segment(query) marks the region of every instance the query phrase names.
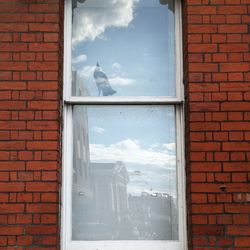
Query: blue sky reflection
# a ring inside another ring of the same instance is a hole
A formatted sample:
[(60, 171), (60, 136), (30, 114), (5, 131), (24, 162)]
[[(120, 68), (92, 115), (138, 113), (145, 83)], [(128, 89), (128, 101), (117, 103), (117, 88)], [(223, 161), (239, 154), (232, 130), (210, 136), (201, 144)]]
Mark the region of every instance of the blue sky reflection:
[(174, 24), (174, 13), (168, 9), (168, 5), (161, 5), (158, 0), (107, 0), (104, 7), (103, 1), (91, 0), (87, 0), (82, 4), (78, 3), (78, 7), (74, 11), (73, 19), (72, 50), (72, 69), (77, 72), (83, 80), (85, 86), (88, 90), (89, 95), (94, 96), (98, 95), (97, 88), (93, 76), (96, 63), (99, 62), (102, 69), (108, 77), (111, 85), (117, 92), (114, 96), (160, 96), (164, 95), (169, 96), (175, 96), (175, 48), (174, 41), (175, 37)]

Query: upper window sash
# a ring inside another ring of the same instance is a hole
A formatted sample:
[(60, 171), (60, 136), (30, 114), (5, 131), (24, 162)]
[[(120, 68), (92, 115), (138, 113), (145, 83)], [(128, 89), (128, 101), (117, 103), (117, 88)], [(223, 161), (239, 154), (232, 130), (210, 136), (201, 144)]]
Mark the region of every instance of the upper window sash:
[(72, 0), (65, 0), (65, 16), (64, 25), (65, 29), (64, 36), (64, 93), (63, 95), (65, 104), (150, 104), (166, 104), (173, 105), (182, 103), (184, 99), (183, 90), (182, 58), (182, 54), (181, 23), (181, 5), (180, 1), (175, 1), (175, 48), (175, 58), (176, 62), (175, 71), (176, 96), (97, 96), (73, 96), (72, 93)]

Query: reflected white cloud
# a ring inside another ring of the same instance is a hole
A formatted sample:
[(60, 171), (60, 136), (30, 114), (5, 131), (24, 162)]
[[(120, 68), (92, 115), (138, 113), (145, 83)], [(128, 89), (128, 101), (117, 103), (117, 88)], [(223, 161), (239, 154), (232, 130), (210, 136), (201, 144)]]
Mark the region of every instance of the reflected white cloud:
[(117, 76), (109, 78), (110, 83), (115, 86), (125, 86), (132, 85), (136, 83), (136, 80), (131, 78), (125, 78), (120, 76)]
[(92, 132), (93, 131), (98, 134), (101, 134), (105, 132), (106, 130), (103, 128), (95, 126), (95, 127), (92, 128)]
[[(102, 1), (91, 0), (87, 0), (81, 5), (80, 3), (74, 11), (74, 20), (73, 24), (74, 26), (72, 40), (73, 44), (89, 40), (92, 41), (103, 34), (108, 27), (126, 27), (130, 24), (133, 19), (133, 15), (135, 4), (140, 0), (105, 0), (105, 8), (103, 8)], [(86, 8), (81, 8), (81, 6), (84, 7)]]
[[(112, 86), (127, 86), (131, 85), (136, 84), (137, 81), (135, 79), (124, 77), (118, 75), (114, 75), (110, 77), (109, 76), (109, 81)], [(95, 65), (87, 65), (89, 66), (82, 67), (82, 69), (78, 71), (80, 76), (81, 77), (82, 77), (89, 80), (94, 80), (93, 75), (94, 71), (96, 67)]]
[(149, 148), (144, 148), (138, 140), (126, 139), (115, 144), (106, 145), (102, 144), (90, 144), (90, 153), (91, 161), (111, 162), (118, 161), (122, 161), (126, 163), (136, 163), (144, 165), (150, 164), (153, 165), (158, 165), (164, 167), (164, 165), (171, 166), (175, 166), (176, 162), (176, 158), (173, 154), (162, 151), (157, 150), (153, 150)]
[(85, 54), (81, 54), (83, 55), (80, 55), (74, 58), (72, 58), (72, 64), (76, 64), (84, 62), (87, 60), (87, 56)]
[[(147, 165), (143, 165), (145, 166), (144, 168), (141, 164), (136, 166), (137, 170), (135, 171), (129, 171), (130, 181), (128, 185), (128, 192), (131, 193), (136, 194), (140, 194), (141, 192), (145, 192), (153, 194), (158, 193), (166, 193), (171, 194), (174, 198), (176, 195), (176, 169), (172, 167), (165, 166), (165, 170), (158, 168), (158, 166)], [(128, 165), (128, 169), (132, 166)], [(137, 169), (141, 169), (141, 171), (139, 170)]]
[(166, 150), (171, 151), (173, 151), (174, 152), (176, 148), (176, 144), (174, 143), (171, 143), (167, 144), (163, 144), (163, 146)]
[(94, 71), (96, 66), (92, 65), (89, 65), (84, 67), (79, 71), (79, 75), (82, 77), (89, 79), (94, 79), (93, 76)]
[(112, 68), (116, 69), (120, 69), (122, 66), (120, 63), (116, 62), (112, 64)]

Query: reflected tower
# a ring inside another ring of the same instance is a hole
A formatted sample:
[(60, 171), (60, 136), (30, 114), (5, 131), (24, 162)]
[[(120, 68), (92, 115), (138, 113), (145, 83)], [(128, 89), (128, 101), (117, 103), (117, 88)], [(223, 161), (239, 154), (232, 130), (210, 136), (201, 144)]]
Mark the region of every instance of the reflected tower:
[(113, 90), (110, 84), (107, 76), (102, 70), (98, 62), (97, 62), (95, 70), (93, 75), (95, 79), (98, 90), (99, 97), (100, 96), (102, 92), (103, 96), (109, 96), (113, 95), (118, 91)]

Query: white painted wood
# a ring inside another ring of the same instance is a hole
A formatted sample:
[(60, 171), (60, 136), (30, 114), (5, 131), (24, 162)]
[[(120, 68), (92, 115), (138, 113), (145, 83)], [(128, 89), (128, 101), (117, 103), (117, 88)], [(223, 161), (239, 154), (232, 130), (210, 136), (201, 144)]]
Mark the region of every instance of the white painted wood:
[(71, 41), (72, 27), (72, 15), (71, 0), (65, 0), (65, 6), (64, 11), (65, 9), (64, 18), (64, 71), (63, 73), (64, 79), (63, 94), (64, 100), (68, 100), (71, 95), (71, 83), (72, 85), (71, 76), (71, 55), (72, 51), (71, 47), (72, 45)]
[(183, 108), (184, 110), (184, 105), (180, 105), (182, 106), (176, 106), (176, 149), (177, 165), (176, 163), (177, 169), (177, 178), (178, 200), (178, 206), (179, 212), (178, 210), (179, 230), (179, 238), (180, 242), (183, 242), (183, 250), (187, 250), (187, 232), (186, 211), (186, 199), (185, 195), (186, 187), (186, 175), (184, 165), (185, 167), (185, 160), (184, 137), (185, 133), (184, 120), (184, 115)]
[(71, 195), (72, 179), (73, 147), (73, 143), (72, 110), (72, 106), (68, 106), (64, 105), (64, 116), (63, 139), (63, 154), (62, 185), (61, 195), (62, 199), (61, 222), (61, 241), (62, 249), (66, 249), (67, 244), (71, 239)]
[(106, 241), (84, 242), (78, 241), (80, 242), (70, 242), (67, 249), (74, 250), (183, 250), (183, 244), (179, 242), (172, 241), (166, 242), (168, 241)]
[(184, 96), (183, 79), (183, 57), (182, 38), (182, 15), (181, 2), (182, 1), (179, 0), (175, 1), (175, 29), (176, 49), (176, 97), (181, 100), (184, 100)]
[(134, 97), (110, 97), (106, 96), (108, 97), (71, 97), (67, 100), (65, 100), (66, 105), (67, 104), (87, 104), (85, 105), (92, 104), (133, 104), (137, 105), (142, 104), (164, 104), (168, 105), (181, 104), (182, 102), (183, 101), (175, 97), (148, 97), (144, 96)]

